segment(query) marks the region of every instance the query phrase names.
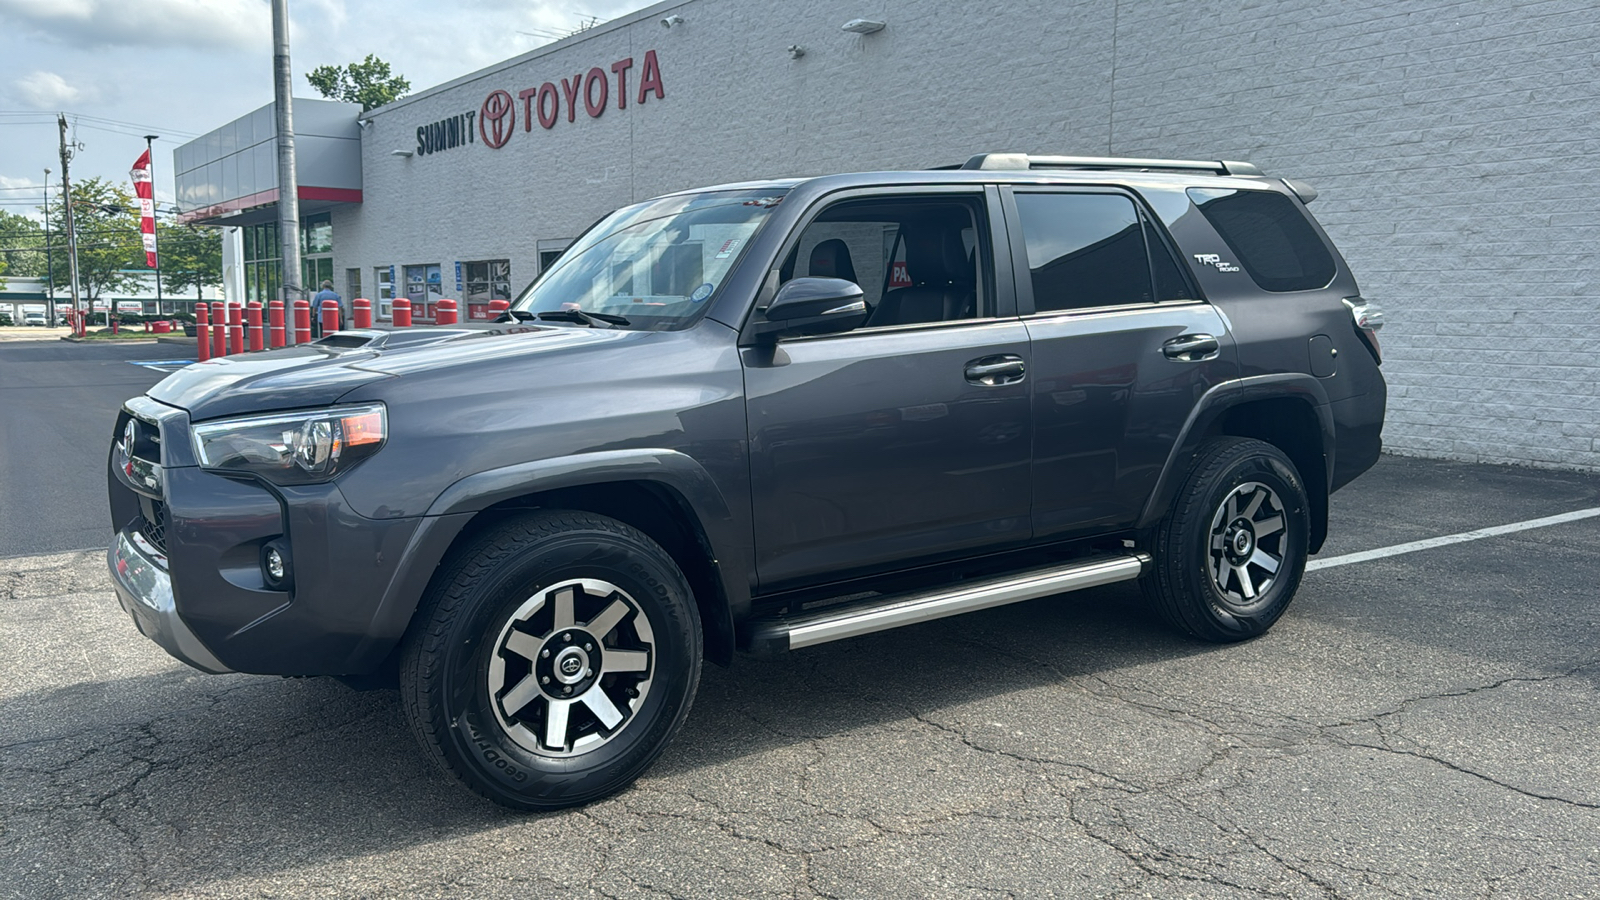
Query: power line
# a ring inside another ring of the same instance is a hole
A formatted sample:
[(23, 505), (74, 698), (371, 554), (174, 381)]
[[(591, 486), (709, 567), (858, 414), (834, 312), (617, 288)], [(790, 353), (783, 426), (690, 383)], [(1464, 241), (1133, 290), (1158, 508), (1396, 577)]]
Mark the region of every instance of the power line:
[[(80, 120), (84, 123), (96, 123), (100, 126), (113, 126), (138, 130), (141, 134), (161, 130), (175, 137), (191, 138), (198, 137), (200, 134), (170, 127), (148, 125), (86, 114), (68, 112), (64, 113), (75, 120)], [(0, 116), (9, 117), (35, 117), (46, 123), (55, 123), (55, 114), (33, 111), (0, 110)]]

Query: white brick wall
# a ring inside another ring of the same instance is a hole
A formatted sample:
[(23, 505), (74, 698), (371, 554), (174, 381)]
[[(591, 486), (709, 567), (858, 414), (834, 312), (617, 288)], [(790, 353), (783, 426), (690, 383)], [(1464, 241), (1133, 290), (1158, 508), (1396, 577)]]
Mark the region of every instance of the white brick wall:
[[(1247, 159), (1273, 174), (1305, 179), (1323, 192), (1313, 209), (1353, 267), (1365, 293), (1389, 312), (1383, 338), (1391, 397), (1386, 443), (1401, 453), (1600, 469), (1600, 292), (1595, 285), (1600, 233), (1600, 104), (1595, 89), (1600, 10), (1576, 0), (1533, 2), (1151, 2), (1144, 0), (972, 4), (918, 0), (818, 0), (800, 5), (691, 0), (666, 4), (382, 109), (364, 136), (365, 203), (335, 217), (336, 267), (361, 266), (368, 285), (374, 265), (441, 262), (450, 288), (454, 261), (509, 257), (519, 287), (536, 269), (536, 241), (570, 237), (614, 206), (674, 189), (747, 178), (954, 163), (983, 150)], [(409, 160), (389, 153), (414, 147), (414, 127), (479, 107), (490, 90), (517, 91), (633, 56), (628, 107), (522, 131), (499, 151), (475, 144)], [(647, 48), (659, 52), (667, 97), (638, 105), (632, 95)], [(883, 18), (890, 27), (871, 37), (842, 33), (839, 24), (861, 16)], [(675, 10), (687, 22), (665, 30), (658, 19)], [(807, 48), (799, 61), (784, 52), (791, 43)]]

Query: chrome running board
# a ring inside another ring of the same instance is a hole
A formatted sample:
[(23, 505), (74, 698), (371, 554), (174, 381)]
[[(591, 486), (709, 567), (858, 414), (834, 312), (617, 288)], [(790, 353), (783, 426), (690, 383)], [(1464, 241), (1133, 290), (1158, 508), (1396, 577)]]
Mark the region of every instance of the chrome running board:
[(960, 585), (931, 592), (915, 592), (876, 598), (868, 603), (796, 616), (757, 620), (753, 624), (750, 649), (757, 653), (774, 653), (801, 648), (974, 611), (1138, 578), (1152, 560), (1146, 553), (1113, 556), (1099, 556), (1067, 565), (1040, 569)]

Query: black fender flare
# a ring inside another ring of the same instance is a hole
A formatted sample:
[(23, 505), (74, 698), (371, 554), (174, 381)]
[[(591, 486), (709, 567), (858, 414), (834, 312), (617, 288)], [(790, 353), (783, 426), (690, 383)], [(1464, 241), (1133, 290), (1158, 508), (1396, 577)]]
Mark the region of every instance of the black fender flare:
[[(1174, 443), (1155, 488), (1146, 504), (1136, 526), (1141, 529), (1153, 527), (1170, 508), (1194, 454), (1214, 424), (1229, 410), (1246, 403), (1269, 399), (1291, 398), (1304, 403), (1316, 416), (1321, 432), (1324, 496), (1331, 492), (1336, 441), (1335, 425), (1325, 388), (1315, 377), (1301, 373), (1278, 373), (1233, 379), (1216, 384), (1204, 393), (1189, 414)], [(1321, 508), (1320, 521), (1313, 522), (1313, 552), (1321, 545), (1320, 537), (1326, 533), (1326, 503), (1315, 504)]]
[[(643, 481), (659, 484), (682, 500), (696, 521), (689, 524), (710, 556), (713, 578), (720, 595), (707, 605), (705, 628), (713, 635), (726, 636), (726, 646), (731, 649), (735, 615), (749, 611), (749, 586), (741, 577), (754, 559), (749, 538), (740, 539), (725, 497), (700, 462), (678, 451), (658, 447), (590, 452), (514, 464), (466, 476), (443, 490), (421, 519), (374, 614), (367, 636), (347, 660), (346, 671), (365, 672), (378, 667), (401, 639), (439, 563), (474, 515), (501, 502), (534, 493), (614, 482)], [(718, 662), (717, 655), (708, 646), (708, 655)]]

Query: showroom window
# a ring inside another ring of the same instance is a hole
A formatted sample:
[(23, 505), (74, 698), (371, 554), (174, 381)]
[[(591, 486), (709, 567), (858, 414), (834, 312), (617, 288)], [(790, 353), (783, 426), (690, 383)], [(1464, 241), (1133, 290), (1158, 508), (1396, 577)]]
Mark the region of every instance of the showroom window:
[(439, 264), (404, 265), (404, 295), (411, 301), (413, 318), (434, 319), (437, 302), (444, 297), (441, 292), (441, 268)]
[(464, 263), (465, 277), (465, 298), (468, 303), (486, 303), (497, 299), (510, 301), (511, 297), (510, 286), (510, 261), (505, 259), (500, 260), (472, 261)]

